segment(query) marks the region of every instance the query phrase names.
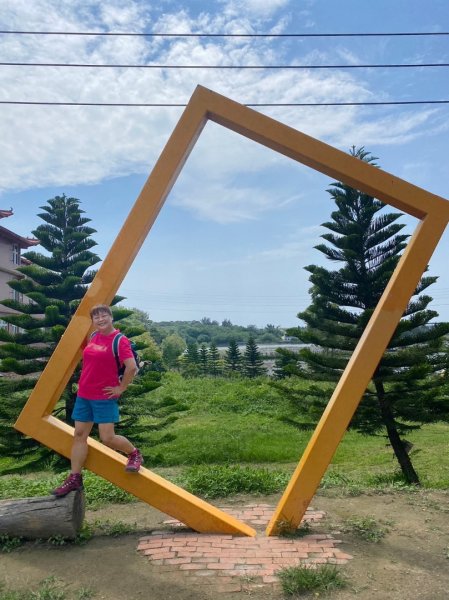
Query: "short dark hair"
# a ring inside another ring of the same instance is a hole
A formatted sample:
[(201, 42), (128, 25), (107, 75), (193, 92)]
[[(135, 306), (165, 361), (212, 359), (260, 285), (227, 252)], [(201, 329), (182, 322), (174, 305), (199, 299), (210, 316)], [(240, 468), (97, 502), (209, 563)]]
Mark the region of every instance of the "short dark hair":
[(112, 312), (110, 307), (107, 305), (103, 304), (99, 304), (92, 307), (90, 311), (90, 317), (92, 318), (97, 315), (101, 313), (106, 313), (112, 316)]

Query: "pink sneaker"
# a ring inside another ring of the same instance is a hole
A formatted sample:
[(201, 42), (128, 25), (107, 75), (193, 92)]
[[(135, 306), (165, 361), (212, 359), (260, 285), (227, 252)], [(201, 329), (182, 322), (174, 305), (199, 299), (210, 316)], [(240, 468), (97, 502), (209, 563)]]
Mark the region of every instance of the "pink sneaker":
[(83, 481), (81, 473), (71, 473), (62, 484), (51, 492), (54, 496), (58, 497), (62, 497), (73, 491), (83, 490)]
[(135, 450), (131, 452), (128, 456), (127, 466), (126, 464), (125, 470), (131, 472), (139, 472), (140, 468), (144, 461), (142, 456), (139, 450), (135, 448)]

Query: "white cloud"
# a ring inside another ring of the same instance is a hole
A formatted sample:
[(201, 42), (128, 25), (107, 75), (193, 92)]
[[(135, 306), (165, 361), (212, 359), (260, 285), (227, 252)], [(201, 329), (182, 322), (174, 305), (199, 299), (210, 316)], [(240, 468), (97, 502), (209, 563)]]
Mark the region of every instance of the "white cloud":
[[(148, 173), (179, 117), (182, 109), (5, 106), (0, 107), (2, 170), (0, 176), (0, 190), (5, 191), (52, 185), (95, 183), (110, 178), (133, 173)], [(15, 68), (5, 66), (0, 72), (0, 100), (92, 102), (186, 102), (198, 83), (243, 103), (272, 102), (325, 102), (378, 99), (379, 95), (360, 74), (334, 71), (330, 72), (285, 70), (203, 70)], [(156, 31), (248, 31), (265, 26), (273, 31), (282, 29), (288, 21), (288, 0), (229, 0), (223, 3), (223, 11), (206, 12), (193, 18), (186, 7), (177, 11), (172, 3), (153, 10), (147, 2), (110, 0), (105, 3), (95, 0), (67, 0), (56, 3), (52, 0), (6, 0), (2, 3), (1, 28), (6, 29), (77, 31), (100, 30), (139, 31), (145, 28)], [(124, 64), (151, 61), (158, 64), (274, 64), (291, 60), (284, 46), (265, 39), (231, 38), (172, 38), (168, 40), (124, 37), (110, 38), (75, 37), (7, 36), (3, 47), (4, 61), (116, 63)], [(280, 157), (243, 140), (227, 144), (224, 133), (209, 135), (206, 128), (200, 139), (202, 156), (191, 155), (192, 172), (205, 172), (211, 187), (207, 194), (176, 199), (179, 203), (202, 218), (226, 222), (249, 219), (273, 208), (273, 198), (267, 190), (239, 183), (242, 173), (262, 173)], [(437, 110), (416, 110), (393, 117), (380, 117), (354, 107), (331, 108), (279, 108), (258, 109), (304, 132), (339, 146), (380, 143), (397, 144), (423, 135), (440, 125)], [(294, 56), (294, 63), (313, 59), (326, 60), (326, 55), (310, 52)], [(282, 199), (292, 195), (281, 190)], [(354, 63), (357, 55), (347, 56)]]
[(321, 228), (317, 226), (303, 230), (299, 235), (299, 241), (288, 241), (277, 247), (265, 250), (256, 254), (250, 258), (254, 261), (262, 261), (271, 260), (275, 261), (296, 258), (306, 259), (306, 257), (310, 255), (310, 249), (318, 240), (322, 232)]
[(288, 6), (291, 0), (227, 0), (223, 1), (225, 13), (232, 16), (247, 15), (249, 14), (254, 16), (258, 16), (266, 18), (270, 16), (279, 10)]
[(194, 193), (182, 196), (176, 195), (173, 203), (193, 212), (201, 219), (212, 221), (223, 224), (254, 219), (263, 213), (280, 209), (296, 199), (291, 197), (281, 197), (273, 190), (266, 190), (256, 185), (246, 188), (235, 183), (231, 186), (227, 186), (221, 183), (213, 185), (209, 183), (206, 187), (206, 191), (198, 190)]
[(398, 145), (412, 140), (427, 134), (426, 128), (438, 111), (431, 109), (422, 109), (418, 112), (413, 112), (408, 115), (404, 115), (399, 119), (392, 116), (371, 122), (363, 122), (351, 125), (346, 132), (346, 144), (364, 145), (367, 146), (376, 144), (389, 145)]

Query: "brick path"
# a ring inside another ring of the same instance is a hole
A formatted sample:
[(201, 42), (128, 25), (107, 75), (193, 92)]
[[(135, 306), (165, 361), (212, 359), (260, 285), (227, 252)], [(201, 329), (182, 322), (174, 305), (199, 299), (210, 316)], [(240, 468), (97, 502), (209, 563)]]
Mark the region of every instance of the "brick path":
[[(147, 536), (140, 538), (137, 550), (149, 559), (150, 563), (167, 572), (178, 570), (189, 576), (192, 581), (205, 585), (214, 585), (218, 592), (234, 592), (278, 585), (277, 571), (293, 565), (306, 564), (313, 568), (318, 564), (344, 564), (353, 557), (336, 547), (340, 541), (327, 534), (311, 534), (293, 538), (274, 536), (266, 537), (264, 530), (274, 512), (274, 507), (266, 504), (250, 504), (238, 509), (222, 507), (227, 513), (253, 526), (259, 531), (255, 538), (218, 534), (201, 534), (190, 530), (177, 520), (168, 520), (163, 523), (171, 527), (172, 531), (162, 530), (153, 532)], [(324, 517), (324, 513), (309, 508), (302, 522), (312, 525)]]

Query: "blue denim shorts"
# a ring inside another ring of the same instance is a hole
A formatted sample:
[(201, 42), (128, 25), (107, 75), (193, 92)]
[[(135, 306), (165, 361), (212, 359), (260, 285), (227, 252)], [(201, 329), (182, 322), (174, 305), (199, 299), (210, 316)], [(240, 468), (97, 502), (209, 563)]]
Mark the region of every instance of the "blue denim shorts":
[(120, 418), (119, 413), (119, 408), (117, 399), (101, 400), (89, 400), (77, 396), (72, 414), (72, 418), (74, 421), (100, 423), (118, 423)]

